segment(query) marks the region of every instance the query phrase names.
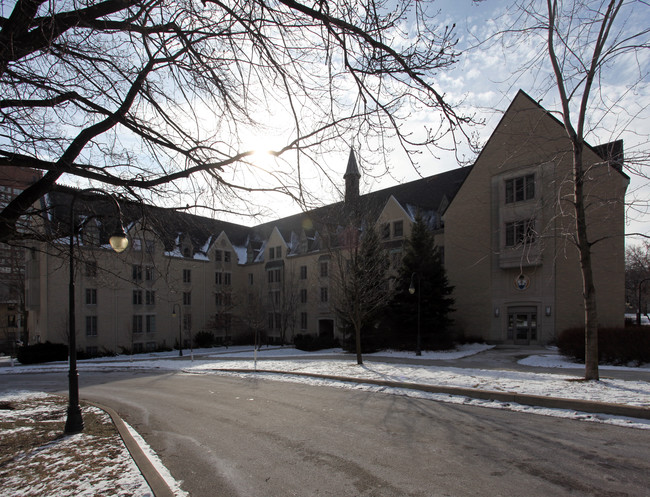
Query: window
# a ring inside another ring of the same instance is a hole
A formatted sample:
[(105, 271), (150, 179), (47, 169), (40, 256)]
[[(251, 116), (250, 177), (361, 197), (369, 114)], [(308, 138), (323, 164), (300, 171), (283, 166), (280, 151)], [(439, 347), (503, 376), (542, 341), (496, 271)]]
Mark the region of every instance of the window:
[(395, 221), (393, 224), (393, 236), (396, 237), (402, 237), (403, 235), (403, 221)]
[(327, 277), (328, 275), (328, 262), (321, 262), (320, 265), (320, 276), (323, 277)]
[(220, 250), (215, 250), (215, 261), (217, 262), (221, 262), (222, 260), (222, 251)]
[(381, 238), (384, 239), (388, 239), (390, 236), (390, 224), (388, 223), (383, 223), (381, 229)]
[(97, 275), (97, 262), (95, 261), (90, 261), (92, 262), (87, 262), (85, 265), (85, 275), (88, 277), (96, 277)]
[(300, 326), (301, 330), (306, 330), (307, 328), (308, 319), (308, 315), (306, 312), (302, 312), (300, 316)]
[(226, 263), (230, 263), (231, 261), (231, 252), (229, 251), (224, 251), (224, 262)]
[(224, 283), (226, 286), (230, 286), (232, 283), (232, 274), (228, 272), (229, 273), (224, 273)]
[(254, 283), (254, 277), (253, 273), (249, 273), (248, 275), (248, 279), (249, 285), (253, 285)]
[(145, 269), (145, 280), (148, 281), (154, 281), (155, 277), (154, 268), (151, 266), (146, 266)]
[(277, 290), (271, 290), (268, 295), (269, 300), (269, 304), (273, 306), (278, 306), (280, 303), (280, 293), (279, 289), (275, 289)]
[(307, 289), (301, 289), (300, 292), (300, 303), (302, 304), (306, 304), (307, 302)]
[(321, 303), (327, 303), (328, 301), (328, 288), (326, 287), (321, 287), (320, 290), (320, 299)]
[(183, 305), (188, 306), (192, 305), (191, 304), (191, 292), (183, 292)]
[(143, 316), (141, 315), (133, 315), (132, 318), (132, 333), (142, 333), (143, 331)]
[(535, 242), (534, 220), (526, 220), (522, 221), (507, 222), (505, 225), (505, 247), (513, 247), (522, 244), (529, 244)]
[(146, 253), (151, 255), (154, 254), (155, 250), (155, 242), (152, 240), (146, 240), (145, 243), (145, 247)]
[(277, 269), (271, 269), (267, 271), (267, 277), (268, 283), (277, 283), (281, 282), (281, 272), (279, 268), (275, 268)]
[(223, 280), (221, 272), (216, 272), (215, 275), (215, 285), (221, 285)]
[(391, 251), (390, 256), (390, 263), (393, 269), (399, 269), (401, 265), (402, 259), (402, 251), (400, 250), (394, 250), (396, 251)]
[(147, 290), (145, 293), (145, 301), (146, 305), (155, 305), (155, 291), (151, 291)]
[(187, 331), (191, 329), (192, 321), (192, 315), (187, 313), (183, 315), (183, 331)]
[(183, 282), (186, 283), (190, 283), (191, 281), (191, 270), (189, 269), (183, 269)]
[(86, 336), (97, 336), (97, 316), (86, 316)]
[(505, 203), (511, 203), (533, 199), (535, 195), (535, 179), (534, 174), (533, 174), (505, 180)]
[(132, 299), (133, 306), (134, 305), (142, 305), (142, 290), (133, 290)]
[(149, 333), (155, 333), (156, 331), (156, 316), (154, 315), (146, 315), (146, 332)]
[(276, 248), (272, 247), (270, 248), (269, 249), (269, 260), (273, 260), (275, 257), (275, 249)]
[(307, 278), (307, 266), (300, 266), (300, 279), (302, 280), (306, 280)]
[(132, 277), (133, 281), (141, 281), (142, 279), (142, 266), (140, 265), (133, 265), (132, 268)]
[(282, 248), (283, 247), (279, 246), (277, 247), (276, 248), (276, 258), (278, 259), (282, 258)]
[(218, 307), (222, 306), (224, 302), (223, 295), (225, 294), (220, 293), (216, 293), (215, 296), (215, 305)]
[(141, 251), (142, 247), (142, 240), (138, 238), (136, 238), (132, 240), (133, 250), (136, 251)]
[(88, 305), (96, 305), (97, 303), (97, 290), (95, 289), (90, 289), (90, 288), (85, 290), (85, 303)]
[(223, 298), (224, 304), (224, 305), (228, 307), (232, 306), (232, 294), (228, 293), (224, 294), (224, 300)]

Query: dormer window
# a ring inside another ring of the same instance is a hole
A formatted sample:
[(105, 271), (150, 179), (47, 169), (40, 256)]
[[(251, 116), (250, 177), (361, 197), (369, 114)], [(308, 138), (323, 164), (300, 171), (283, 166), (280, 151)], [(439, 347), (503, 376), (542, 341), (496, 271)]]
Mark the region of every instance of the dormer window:
[(393, 224), (393, 235), (395, 238), (404, 236), (403, 235), (403, 221), (395, 221)]
[(533, 199), (535, 196), (535, 177), (533, 173), (528, 175), (505, 180), (505, 204), (524, 201)]
[(185, 257), (189, 257), (191, 256), (191, 252), (190, 247), (186, 246), (183, 249), (183, 256)]
[(272, 247), (270, 248), (269, 249), (269, 260), (273, 260), (275, 257), (275, 249), (276, 248)]

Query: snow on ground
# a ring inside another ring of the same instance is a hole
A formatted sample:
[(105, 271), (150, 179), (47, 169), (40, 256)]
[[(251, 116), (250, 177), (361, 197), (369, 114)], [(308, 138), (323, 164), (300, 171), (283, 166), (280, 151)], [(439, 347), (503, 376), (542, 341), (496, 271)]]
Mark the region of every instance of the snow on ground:
[[(0, 432), (6, 443), (15, 443), (16, 434), (21, 433), (31, 437), (38, 436), (27, 432), (33, 432), (36, 426), (43, 431), (42, 424), (52, 425), (52, 430), (46, 438), (52, 441), (19, 454), (12, 459), (5, 459), (0, 472), (0, 496), (31, 497), (54, 494), (58, 497), (90, 497), (101, 495), (144, 497), (153, 497), (153, 493), (117, 433), (113, 435), (91, 435), (86, 432), (67, 436), (59, 436), (58, 432), (65, 420), (65, 408), (60, 405), (62, 399), (38, 392), (10, 392), (0, 395), (0, 402), (11, 403), (12, 407), (0, 409)], [(92, 413), (104, 424), (113, 423), (104, 411), (92, 406), (83, 406), (84, 417)], [(27, 425), (14, 429), (2, 429), (15, 423)], [(92, 461), (91, 467), (78, 461)]]
[[(606, 379), (596, 382), (574, 381), (581, 375), (577, 371), (570, 375), (519, 371), (463, 368), (448, 366), (381, 362), (382, 357), (394, 359), (407, 358), (412, 362), (417, 357), (411, 352), (380, 352), (363, 356), (375, 358), (361, 366), (356, 364), (354, 355), (344, 353), (340, 348), (309, 353), (292, 348), (264, 348), (256, 352), (249, 347), (233, 347), (228, 349), (203, 349), (192, 351), (185, 350), (183, 358), (179, 358), (177, 350), (172, 352), (79, 361), (78, 365), (80, 372), (89, 371), (154, 369), (199, 374), (236, 374), (226, 370), (260, 370), (278, 372), (270, 377), (277, 380), (306, 382), (314, 384), (335, 384), (349, 388), (364, 388), (394, 393), (395, 389), (293, 376), (281, 373), (306, 373), (362, 379), (368, 379), (486, 390), (650, 407), (650, 382)], [(471, 344), (458, 347), (455, 351), (423, 352), (420, 360), (450, 361), (479, 353), (492, 347), (484, 344)], [(585, 367), (566, 360), (549, 348), (548, 354), (534, 355), (518, 362), (527, 366), (579, 369)], [(67, 363), (61, 362), (42, 365), (0, 368), (0, 373), (67, 371)], [(602, 365), (602, 369), (632, 369), (649, 373), (650, 368), (620, 368)]]
[[(121, 370), (151, 370), (176, 371), (185, 374), (204, 374), (249, 376), (255, 374), (276, 380), (377, 392), (445, 402), (494, 408), (617, 425), (640, 429), (650, 429), (650, 421), (566, 410), (541, 408), (509, 403), (474, 399), (456, 395), (436, 394), (414, 390), (316, 378), (300, 377), (286, 373), (300, 372), (361, 379), (379, 379), (411, 383), (478, 389), (587, 400), (650, 407), (650, 382), (606, 379), (596, 382), (575, 381), (581, 374), (576, 371), (571, 375), (503, 370), (473, 369), (442, 365), (412, 364), (416, 358), (413, 353), (388, 351), (363, 355), (374, 359), (361, 366), (357, 365), (353, 354), (345, 354), (340, 348), (309, 353), (290, 348), (265, 348), (256, 352), (249, 347), (235, 347), (227, 349), (203, 349), (191, 351), (185, 350), (181, 359), (177, 351), (79, 361), (79, 372)], [(522, 366), (572, 369), (577, 370), (585, 366), (570, 362), (549, 349), (548, 353), (531, 356), (519, 361)], [(67, 362), (25, 366), (18, 364), (12, 366), (8, 358), (0, 358), (0, 374), (12, 374), (46, 372), (67, 372)], [(418, 361), (451, 361), (476, 354), (491, 347), (486, 345), (474, 344), (462, 346), (453, 351), (435, 352), (423, 352)], [(129, 427), (132, 433), (177, 496), (186, 495), (140, 436)], [(126, 486), (131, 485), (135, 488), (142, 482), (136, 467), (128, 468), (128, 463), (133, 464), (127, 452), (118, 459), (126, 465), (123, 476)], [(16, 393), (0, 395), (0, 401), (45, 394)], [(133, 492), (136, 497), (147, 497), (151, 493), (147, 485)], [(620, 368), (601, 366), (602, 369), (621, 369), (650, 372), (650, 368)], [(389, 358), (393, 363), (381, 362), (382, 357)], [(401, 358), (408, 359), (409, 364), (398, 362)], [(73, 442), (81, 434), (68, 438)], [(246, 370), (237, 373), (233, 369)]]

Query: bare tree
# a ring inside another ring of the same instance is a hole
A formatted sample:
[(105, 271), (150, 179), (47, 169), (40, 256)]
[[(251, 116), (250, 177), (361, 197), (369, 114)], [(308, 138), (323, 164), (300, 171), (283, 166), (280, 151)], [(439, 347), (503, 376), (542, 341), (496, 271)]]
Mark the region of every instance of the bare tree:
[[(631, 306), (636, 308), (636, 321), (637, 325), (641, 325), (641, 315), (648, 313), (647, 299), (648, 289), (648, 285), (650, 282), (650, 241), (645, 241), (640, 245), (632, 245), (626, 249), (626, 301)], [(643, 297), (647, 300), (643, 306)]]
[[(513, 39), (517, 43), (532, 41), (534, 55), (521, 70), (543, 77), (541, 93), (552, 91), (558, 93), (560, 109), (559, 118), (571, 143), (572, 161), (572, 194), (570, 200), (576, 227), (570, 237), (578, 251), (582, 277), (585, 314), (585, 341), (586, 347), (585, 380), (599, 379), (598, 362), (598, 316), (592, 257), (593, 246), (600, 241), (588, 228), (585, 185), (589, 178), (590, 170), (584, 159), (587, 136), (599, 129), (618, 137), (623, 130), (634, 125), (647, 110), (646, 104), (641, 101), (633, 102), (638, 105), (635, 109), (627, 103), (629, 95), (648, 87), (647, 70), (639, 60), (647, 59), (647, 50), (650, 46), (650, 30), (647, 25), (639, 25), (634, 18), (634, 8), (648, 8), (645, 1), (604, 0), (526, 0), (517, 2), (515, 20), (510, 16), (508, 28), (500, 32), (501, 39), (509, 40), (508, 48), (514, 50)], [(619, 92), (608, 86), (608, 77), (619, 64), (631, 62), (626, 69), (616, 72), (616, 84), (626, 87)], [(647, 162), (647, 152), (625, 160), (635, 168), (642, 168)]]
[[(415, 0), (396, 3), (384, 1), (317, 2), (246, 0), (135, 0), (73, 1), (17, 0), (8, 17), (0, 17), (0, 166), (15, 165), (43, 170), (44, 176), (7, 205), (0, 214), (0, 241), (17, 237), (16, 223), (60, 179), (107, 189), (135, 200), (163, 201), (173, 194), (189, 207), (202, 206), (217, 210), (245, 212), (242, 196), (254, 191), (282, 192), (305, 204), (312, 200), (302, 178), (329, 175), (320, 158), (325, 150), (362, 137), (377, 150), (384, 148), (384, 139), (393, 136), (409, 155), (417, 152), (419, 145), (434, 145), (447, 134), (457, 135), (471, 119), (458, 115), (435, 85), (435, 74), (453, 64), (458, 56), (453, 26), (440, 28), (423, 3)], [(402, 129), (411, 109), (416, 108), (429, 110), (437, 121), (418, 140)], [(279, 162), (267, 169), (253, 159), (255, 149), (245, 138), (258, 139), (266, 134), (280, 136), (270, 152)]]
[(355, 223), (349, 225), (342, 235), (343, 245), (333, 252), (338, 265), (334, 280), (335, 288), (335, 311), (343, 328), (354, 333), (357, 364), (362, 365), (362, 332), (374, 326), (381, 310), (392, 300), (392, 294), (388, 279), (389, 259), (372, 224), (366, 222), (362, 233)]

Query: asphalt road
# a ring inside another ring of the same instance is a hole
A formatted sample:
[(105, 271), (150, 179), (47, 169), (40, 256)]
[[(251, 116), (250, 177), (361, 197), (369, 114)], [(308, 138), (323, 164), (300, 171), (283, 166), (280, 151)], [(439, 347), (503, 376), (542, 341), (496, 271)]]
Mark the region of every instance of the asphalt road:
[[(81, 397), (111, 406), (141, 434), (192, 497), (261, 496), (455, 496), (650, 496), (650, 431), (475, 407), (454, 405), (364, 391), (302, 385), (261, 379), (206, 375), (109, 373), (84, 373), (81, 378)], [(23, 387), (52, 391), (65, 387), (66, 375), (0, 375), (0, 390)]]

